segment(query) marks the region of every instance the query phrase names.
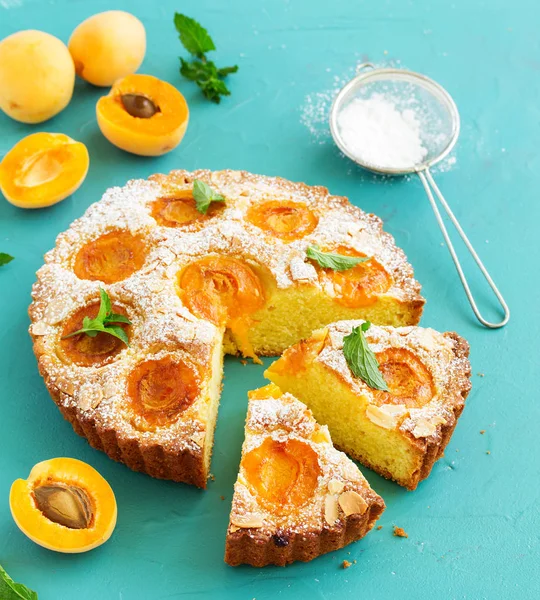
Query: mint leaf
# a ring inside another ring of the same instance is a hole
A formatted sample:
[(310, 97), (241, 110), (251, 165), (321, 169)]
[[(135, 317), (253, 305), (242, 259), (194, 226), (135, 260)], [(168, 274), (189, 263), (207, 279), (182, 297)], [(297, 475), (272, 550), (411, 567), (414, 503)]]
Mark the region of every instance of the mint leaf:
[(371, 323), (367, 320), (359, 327), (354, 327), (351, 333), (343, 338), (344, 343), (343, 348), (343, 352), (349, 367), (353, 374), (361, 379), (370, 387), (377, 390), (389, 391), (388, 387), (379, 369), (379, 364), (375, 355), (370, 348), (363, 333), (370, 328)]
[(98, 333), (102, 332), (113, 336), (119, 339), (129, 347), (129, 339), (125, 331), (121, 326), (111, 324), (114, 323), (120, 323), (131, 324), (131, 322), (126, 316), (118, 314), (112, 312), (112, 304), (108, 295), (104, 289), (100, 288), (100, 305), (98, 314), (94, 320), (86, 316), (83, 320), (83, 326), (82, 328), (67, 335), (61, 339), (65, 339), (83, 333), (91, 337), (96, 337)]
[(321, 251), (319, 247), (315, 245), (306, 248), (306, 255), (309, 259), (314, 260), (323, 268), (329, 268), (336, 271), (342, 271), (350, 269), (361, 263), (368, 261), (371, 257), (354, 257)]
[(221, 68), (217, 70), (217, 73), (219, 77), (225, 77), (230, 74), (236, 73), (238, 70), (238, 65), (233, 65), (235, 66)]
[(37, 593), (31, 590), (22, 584), (15, 582), (0, 565), (0, 596), (1, 600), (38, 600), (38, 596)]
[(14, 257), (6, 253), (0, 252), (0, 266), (3, 266), (14, 260)]
[(216, 49), (213, 41), (205, 28), (200, 25), (197, 21), (184, 15), (179, 13), (175, 13), (174, 20), (174, 24), (179, 34), (180, 40), (185, 49), (191, 54), (201, 58), (208, 52)]
[(206, 214), (209, 207), (212, 202), (224, 202), (225, 198), (220, 194), (215, 191), (203, 181), (195, 179), (193, 183), (193, 197), (195, 201), (197, 210), (202, 214)]

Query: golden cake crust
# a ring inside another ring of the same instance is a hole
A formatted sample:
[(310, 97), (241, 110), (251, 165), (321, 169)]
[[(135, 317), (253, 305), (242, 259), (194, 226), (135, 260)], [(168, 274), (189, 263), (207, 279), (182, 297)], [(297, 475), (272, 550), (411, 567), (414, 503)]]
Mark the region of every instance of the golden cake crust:
[[(270, 564), (282, 566), (295, 561), (308, 561), (320, 555), (340, 548), (363, 537), (373, 526), (385, 507), (384, 501), (370, 487), (356, 465), (341, 452), (334, 449), (327, 428), (319, 426), (306, 406), (289, 394), (282, 394), (276, 386), (271, 385), (254, 392), (258, 396), (250, 400), (246, 422), (246, 435), (242, 451), (243, 459), (236, 484), (227, 536), (225, 560), (229, 565), (249, 564), (258, 568)], [(309, 445), (317, 454), (320, 472), (313, 495), (304, 505), (289, 513), (277, 514), (261, 502), (250, 486), (244, 464), (244, 456), (270, 438), (277, 441), (298, 440)], [(350, 508), (351, 499), (360, 504), (361, 508)], [(263, 394), (267, 387), (271, 392)]]
[[(45, 264), (38, 270), (29, 313), (31, 321), (30, 331), (40, 371), (52, 397), (78, 433), (85, 436), (92, 445), (132, 468), (159, 477), (192, 483), (204, 487), (206, 474), (202, 459), (212, 445), (212, 435), (205, 436), (215, 416), (208, 416), (208, 401), (217, 354), (221, 352), (223, 329), (191, 313), (178, 297), (176, 284), (178, 271), (197, 259), (214, 254), (236, 257), (261, 265), (269, 271), (277, 289), (287, 289), (300, 286), (304, 289), (321, 289), (316, 269), (305, 258), (305, 250), (309, 244), (344, 244), (375, 257), (392, 276), (393, 285), (384, 296), (398, 307), (407, 307), (409, 322), (419, 322), (424, 301), (410, 266), (390, 235), (384, 232), (379, 218), (362, 212), (344, 198), (330, 195), (327, 189), (239, 171), (178, 171), (129, 182), (123, 187), (111, 188), (64, 232), (58, 236), (55, 247), (45, 255)], [(200, 397), (173, 426), (142, 432), (136, 430), (121, 414), (125, 396), (124, 382), (128, 371), (144, 358), (159, 354), (177, 354), (199, 371)], [(129, 349), (125, 348), (108, 364), (99, 368), (74, 366), (57, 351), (63, 322), (77, 309), (99, 298), (99, 287), (104, 287), (113, 301), (124, 307), (133, 323), (133, 335)], [(143, 240), (148, 250), (143, 266), (124, 280), (112, 284), (78, 278), (74, 272), (77, 254), (84, 245), (112, 231), (127, 232)], [(267, 235), (244, 218), (249, 207), (258, 202), (276, 198), (305, 203), (318, 215), (318, 224), (314, 231), (302, 239), (287, 243)], [(225, 196), (227, 205), (207, 219), (180, 227), (166, 227), (158, 224), (152, 215), (152, 205), (158, 199), (180, 195), (192, 189), (194, 179), (200, 179)], [(264, 344), (256, 349), (259, 354), (274, 354), (284, 348)], [(226, 335), (227, 352), (236, 352), (237, 348)]]

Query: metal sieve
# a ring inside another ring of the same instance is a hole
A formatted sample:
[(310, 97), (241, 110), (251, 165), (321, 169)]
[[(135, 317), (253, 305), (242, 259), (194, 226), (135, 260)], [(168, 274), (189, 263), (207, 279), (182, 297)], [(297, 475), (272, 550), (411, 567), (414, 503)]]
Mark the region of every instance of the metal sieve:
[[(424, 75), (400, 69), (388, 68), (375, 68), (371, 63), (363, 63), (357, 69), (357, 76), (341, 89), (334, 101), (330, 113), (330, 129), (335, 142), (343, 153), (363, 168), (376, 173), (391, 175), (417, 174), (422, 183), (445, 241), (447, 245), (473, 311), (479, 321), (488, 328), (499, 328), (507, 324), (510, 317), (510, 311), (503, 297), (458, 221), (434, 180), (429, 168), (442, 160), (450, 153), (456, 142), (460, 131), (460, 120), (457, 108), (451, 96), (442, 86)], [(413, 109), (415, 116), (420, 123), (420, 136), (423, 146), (427, 151), (421, 163), (396, 166), (380, 164), (371, 164), (358, 154), (345, 140), (339, 124), (339, 117), (343, 109), (356, 98), (368, 99), (378, 92), (392, 99), (398, 110)], [(483, 318), (478, 308), (434, 197), (438, 199), (494, 293), (504, 312), (504, 317), (500, 322), (492, 323)]]

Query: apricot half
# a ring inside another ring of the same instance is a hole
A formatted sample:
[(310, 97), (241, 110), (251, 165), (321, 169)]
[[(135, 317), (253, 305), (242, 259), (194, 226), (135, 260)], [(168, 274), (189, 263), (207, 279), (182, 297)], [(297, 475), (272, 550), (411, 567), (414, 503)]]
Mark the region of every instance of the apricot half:
[(376, 358), (379, 363), (379, 368), (390, 391), (373, 390), (374, 396), (377, 404), (403, 404), (409, 408), (420, 408), (429, 402), (435, 393), (432, 375), (422, 361), (410, 351), (402, 348), (390, 348), (376, 354)]
[(109, 284), (124, 280), (142, 267), (145, 261), (147, 252), (146, 244), (141, 236), (132, 234), (128, 231), (111, 231), (94, 240), (87, 243), (78, 251), (74, 261), (74, 272), (80, 279), (97, 280)]
[(247, 481), (256, 495), (260, 504), (277, 515), (289, 514), (295, 510), (302, 507), (313, 496), (321, 470), (318, 461), (317, 453), (307, 443), (294, 439), (279, 441), (268, 437), (260, 445), (246, 454), (242, 461), (243, 470)]
[(42, 208), (58, 203), (75, 192), (84, 181), (89, 167), (89, 156), (86, 146), (62, 133), (33, 133), (18, 142), (4, 157), (0, 164), (0, 189), (7, 200), (16, 206), (23, 208)]
[[(370, 259), (357, 265), (350, 269), (339, 271), (317, 267), (323, 280), (330, 282), (334, 290), (336, 302), (350, 308), (357, 308), (371, 305), (377, 301), (378, 296), (388, 291), (392, 285), (392, 278), (383, 266), (374, 258)], [(341, 246), (336, 249), (330, 251), (343, 255), (358, 257), (364, 257), (365, 255), (353, 249)]]
[(99, 99), (96, 109), (98, 124), (103, 135), (113, 144), (126, 151), (143, 156), (156, 156), (161, 155), (175, 148), (183, 138), (188, 124), (189, 112), (185, 98), (177, 89), (168, 83), (152, 76), (136, 74), (126, 77), (116, 82), (108, 95)]
[(78, 553), (88, 551), (106, 542), (111, 536), (116, 524), (117, 514), (117, 507), (114, 493), (107, 481), (91, 466), (81, 461), (70, 458), (56, 458), (41, 462), (34, 466), (27, 480), (19, 479), (12, 484), (9, 501), (14, 520), (23, 533), (36, 543), (51, 550), (66, 553)]
[(192, 405), (198, 396), (200, 391), (196, 372), (182, 360), (168, 357), (157, 360), (148, 360), (138, 364), (128, 377), (127, 388), (130, 408), (134, 415), (133, 424), (141, 430), (149, 430), (174, 423), (180, 414)]
[(146, 36), (145, 29), (140, 20), (130, 13), (118, 10), (112, 10), (93, 15), (81, 23), (73, 32), (68, 43), (68, 47), (74, 62), (77, 75), (92, 84), (98, 86), (110, 86), (119, 79), (135, 72), (140, 66), (144, 58), (146, 50)]
[(247, 213), (247, 220), (261, 229), (270, 233), (286, 242), (303, 238), (314, 230), (318, 223), (318, 218), (304, 203), (275, 201), (268, 201), (263, 203), (252, 205)]
[(151, 212), (152, 216), (157, 222), (160, 225), (168, 227), (180, 227), (193, 224), (193, 223), (205, 221), (219, 213), (224, 209), (223, 203), (216, 202), (212, 202), (208, 208), (207, 212), (204, 214), (198, 210), (191, 190), (183, 190), (177, 194), (167, 197), (159, 198), (152, 203)]
[(26, 123), (38, 123), (51, 118), (65, 108), (71, 99), (74, 90), (75, 72), (73, 61), (65, 44), (55, 37), (47, 33), (34, 30), (17, 31), (0, 42), (0, 108), (13, 119)]
[(237, 339), (240, 349), (245, 356), (256, 357), (248, 339), (249, 315), (263, 307), (265, 303), (265, 295), (261, 279), (248, 264), (235, 258), (223, 256), (209, 256), (188, 265), (178, 276), (179, 296), (189, 310), (199, 317), (204, 318), (219, 326), (228, 327)]

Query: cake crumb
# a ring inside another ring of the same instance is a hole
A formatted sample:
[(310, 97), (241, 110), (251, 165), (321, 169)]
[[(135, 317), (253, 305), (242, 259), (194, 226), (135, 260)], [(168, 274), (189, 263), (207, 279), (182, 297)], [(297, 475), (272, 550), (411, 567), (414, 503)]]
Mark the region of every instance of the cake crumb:
[(380, 525), (377, 527), (377, 530), (381, 530), (383, 527), (384, 526)]
[(211, 481), (215, 481), (215, 475), (211, 473), (210, 473), (208, 477)]
[(477, 376), (482, 377), (486, 376), (484, 375), (486, 374), (478, 372), (477, 375)]
[(345, 569), (349, 568), (352, 564), (351, 562), (347, 560), (343, 560), (342, 564), (342, 568)]
[(243, 366), (246, 366), (247, 364), (247, 360), (243, 359), (240, 360), (240, 361)]
[(480, 434), (483, 434), (481, 435), (485, 434), (485, 430), (480, 430)]
[(400, 537), (408, 538), (408, 535), (403, 528), (396, 526), (394, 526), (393, 536)]
[(486, 454), (489, 455), (492, 453), (488, 450), (487, 452), (486, 450)]
[(221, 495), (220, 498), (223, 502), (225, 500), (225, 496)]

